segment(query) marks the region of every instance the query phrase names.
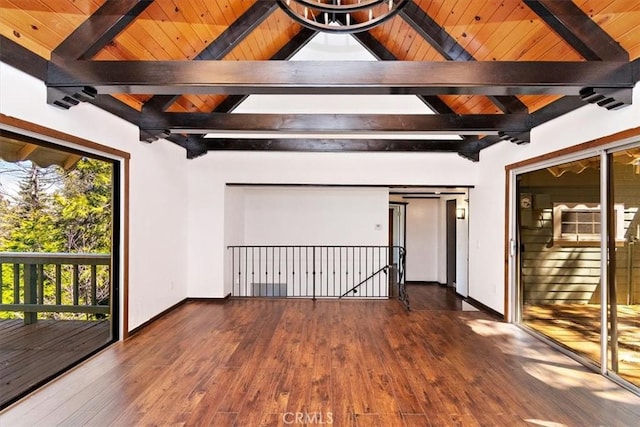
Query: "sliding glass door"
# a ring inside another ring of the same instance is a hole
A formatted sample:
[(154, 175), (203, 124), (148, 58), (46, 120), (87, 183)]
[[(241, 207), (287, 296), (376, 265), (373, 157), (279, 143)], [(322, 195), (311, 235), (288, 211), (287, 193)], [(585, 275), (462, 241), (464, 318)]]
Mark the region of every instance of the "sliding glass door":
[(120, 207), (119, 188), (119, 162), (48, 143), (0, 129), (0, 352), (2, 359), (0, 366), (0, 410), (118, 338), (119, 216)]
[(547, 164), (515, 175), (515, 221), (514, 238), (516, 250), (514, 266), (517, 285), (518, 321), (524, 326), (554, 342), (583, 361), (640, 387), (640, 228), (640, 146), (631, 146), (556, 164)]
[(519, 268), (522, 322), (570, 350), (599, 364), (601, 350), (600, 295), (600, 165), (600, 157), (591, 157), (518, 175), (518, 231), (520, 239), (520, 264)]
[(609, 251), (611, 255), (609, 270), (609, 330), (608, 369), (631, 383), (640, 386), (640, 212), (640, 146), (614, 152), (610, 156), (610, 197), (613, 209), (609, 232)]

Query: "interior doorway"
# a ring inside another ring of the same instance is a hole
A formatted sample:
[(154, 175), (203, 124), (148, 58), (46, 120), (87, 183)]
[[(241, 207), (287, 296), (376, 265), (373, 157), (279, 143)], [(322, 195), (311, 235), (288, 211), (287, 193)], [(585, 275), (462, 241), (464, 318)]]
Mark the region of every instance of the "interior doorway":
[(406, 204), (402, 203), (390, 203), (388, 213), (389, 217), (389, 242), (389, 246), (395, 248), (389, 252), (389, 264), (392, 265), (399, 262), (400, 258), (399, 247), (406, 248), (406, 237), (405, 233), (406, 225)]
[(456, 275), (457, 265), (456, 261), (457, 247), (456, 218), (456, 214), (457, 200), (446, 200), (446, 264), (447, 278), (446, 285), (450, 287), (456, 287)]

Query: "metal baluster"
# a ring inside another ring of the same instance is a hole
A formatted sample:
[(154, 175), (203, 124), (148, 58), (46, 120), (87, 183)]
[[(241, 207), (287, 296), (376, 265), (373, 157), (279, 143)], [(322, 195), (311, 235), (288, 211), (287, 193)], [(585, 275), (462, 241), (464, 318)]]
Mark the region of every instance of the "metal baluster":
[(249, 247), (245, 247), (245, 258), (244, 262), (245, 266), (244, 271), (244, 296), (249, 296), (248, 281), (248, 251)]
[(313, 272), (312, 275), (313, 282), (312, 283), (312, 293), (313, 291), (312, 299), (315, 300), (316, 298), (316, 249), (315, 245), (312, 249), (313, 258), (312, 259)]
[[(278, 282), (279, 294), (281, 293), (282, 289), (282, 284), (281, 286), (282, 281), (281, 276), (281, 247), (278, 247)], [(286, 292), (285, 295), (286, 297)], [(281, 296), (283, 295), (278, 295)]]
[(333, 264), (333, 286), (332, 284), (333, 291), (333, 295), (331, 296), (335, 296), (336, 294), (335, 290), (336, 280), (335, 255), (335, 247), (332, 248)]
[(254, 295), (255, 289), (255, 284), (254, 286), (255, 280), (255, 252), (254, 247), (251, 248), (252, 254), (252, 262), (251, 264), (252, 268), (251, 281), (251, 285), (252, 289), (251, 290), (252, 296), (256, 296)]
[(360, 247), (358, 247), (358, 281), (361, 282), (362, 280), (362, 248)]

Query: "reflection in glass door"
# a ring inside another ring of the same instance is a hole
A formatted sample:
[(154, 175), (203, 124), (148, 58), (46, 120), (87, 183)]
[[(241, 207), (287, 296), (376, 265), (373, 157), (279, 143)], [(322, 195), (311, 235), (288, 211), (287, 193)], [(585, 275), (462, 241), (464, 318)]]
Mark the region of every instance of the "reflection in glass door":
[(610, 258), (609, 279), (610, 285), (608, 303), (609, 301), (609, 359), (608, 368), (624, 379), (640, 387), (640, 221), (640, 147), (615, 152), (610, 157), (610, 198), (613, 202), (609, 210), (609, 246)]
[(600, 156), (595, 156), (517, 175), (517, 229), (520, 251), (519, 256), (520, 310), (522, 323), (566, 348), (596, 364), (600, 364), (601, 354), (601, 329), (600, 236), (601, 232), (600, 189)]
[(118, 192), (120, 175), (118, 162), (37, 141), (8, 131), (0, 130), (0, 261), (0, 353), (4, 356), (0, 365), (0, 409), (8, 405), (118, 338), (118, 249), (119, 223), (117, 219), (120, 208)]

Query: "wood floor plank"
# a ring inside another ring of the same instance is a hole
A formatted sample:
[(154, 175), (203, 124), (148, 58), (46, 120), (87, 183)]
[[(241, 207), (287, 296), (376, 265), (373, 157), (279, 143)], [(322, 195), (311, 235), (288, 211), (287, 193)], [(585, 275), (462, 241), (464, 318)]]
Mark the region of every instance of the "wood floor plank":
[[(515, 326), (507, 324), (481, 312), (457, 311), (445, 288), (435, 286), (422, 296), (414, 294), (423, 309), (408, 312), (396, 301), (231, 300), (224, 304), (189, 301), (124, 342), (112, 346), (0, 415), (0, 425), (22, 426), (43, 425), (148, 425), (285, 426), (298, 419), (310, 426), (330, 418), (334, 426), (475, 426), (565, 425), (569, 426), (634, 425), (640, 417), (640, 398), (580, 365)], [(443, 291), (441, 303), (428, 301), (437, 297), (437, 289)], [(11, 358), (16, 354), (0, 353), (0, 357)]]

